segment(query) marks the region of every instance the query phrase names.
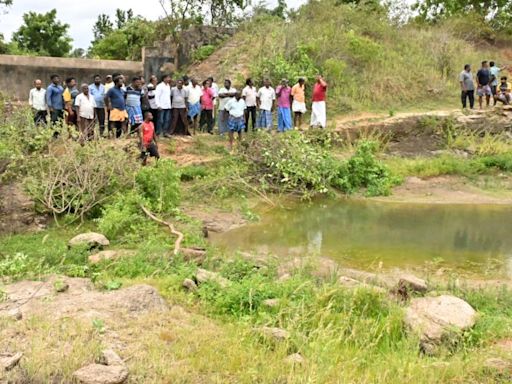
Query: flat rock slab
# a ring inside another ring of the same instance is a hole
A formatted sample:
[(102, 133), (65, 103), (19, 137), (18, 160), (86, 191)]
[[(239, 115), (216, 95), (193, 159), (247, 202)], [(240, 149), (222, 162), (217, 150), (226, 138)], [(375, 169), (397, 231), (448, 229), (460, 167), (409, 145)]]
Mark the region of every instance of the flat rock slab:
[(4, 370), (7, 371), (13, 369), (19, 362), (23, 355), (21, 352), (19, 352), (14, 354), (6, 353), (0, 353), (0, 370)]
[[(8, 316), (11, 311), (16, 308), (22, 313), (22, 317), (26, 318), (34, 315), (51, 317), (57, 319), (66, 317), (90, 319), (100, 318), (106, 320), (111, 319), (116, 320), (120, 316), (135, 316), (152, 311), (167, 311), (168, 307), (165, 301), (160, 295), (155, 288), (148, 285), (137, 285), (110, 292), (97, 291), (88, 279), (60, 277), (53, 277), (45, 281), (23, 281), (2, 287), (8, 298), (0, 304), (0, 317)], [(65, 282), (69, 287), (67, 291), (60, 293), (56, 292), (53, 285), (56, 280)]]
[(87, 233), (83, 233), (76, 236), (69, 240), (68, 245), (70, 247), (86, 245), (90, 247), (99, 247), (108, 246), (110, 243), (108, 239), (102, 234), (93, 232), (89, 232)]
[(130, 250), (104, 250), (89, 256), (88, 260), (90, 264), (97, 264), (103, 261), (110, 261), (125, 257), (131, 257), (136, 255), (136, 251)]
[(443, 336), (454, 330), (461, 331), (473, 327), (476, 321), (477, 313), (468, 303), (461, 299), (450, 295), (443, 295), (436, 297), (432, 297), (418, 298), (411, 300), (410, 306), (406, 309), (405, 322), (410, 329), (421, 336), (422, 341), (435, 342), (440, 342)]
[(119, 365), (113, 366), (109, 366), (98, 364), (90, 364), (74, 372), (73, 376), (79, 383), (86, 384), (120, 384), (126, 381), (128, 377), (128, 370), (125, 366)]

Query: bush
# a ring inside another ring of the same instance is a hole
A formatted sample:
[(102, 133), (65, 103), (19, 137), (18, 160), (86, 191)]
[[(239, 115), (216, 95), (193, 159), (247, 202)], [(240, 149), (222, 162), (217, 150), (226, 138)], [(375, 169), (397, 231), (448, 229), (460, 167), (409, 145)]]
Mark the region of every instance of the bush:
[(192, 53), (192, 57), (194, 61), (202, 61), (209, 57), (216, 49), (216, 47), (212, 45), (205, 45), (198, 48)]
[(141, 197), (148, 201), (148, 207), (155, 212), (164, 213), (169, 213), (176, 209), (180, 201), (180, 174), (173, 162), (168, 160), (162, 160), (154, 167), (143, 167), (136, 175), (137, 190), (140, 191)]
[(40, 204), (45, 212), (51, 213), (55, 216), (63, 214), (68, 214), (83, 221), (86, 216), (94, 216), (99, 212), (101, 207), (106, 205), (117, 192), (125, 191), (131, 189), (134, 184), (133, 174), (137, 166), (135, 160), (127, 153), (116, 148), (107, 146), (100, 143), (90, 143), (86, 146), (82, 147), (74, 143), (67, 143), (62, 147), (56, 149), (48, 155), (30, 160), (29, 174), (24, 182), (26, 189), (36, 202)]

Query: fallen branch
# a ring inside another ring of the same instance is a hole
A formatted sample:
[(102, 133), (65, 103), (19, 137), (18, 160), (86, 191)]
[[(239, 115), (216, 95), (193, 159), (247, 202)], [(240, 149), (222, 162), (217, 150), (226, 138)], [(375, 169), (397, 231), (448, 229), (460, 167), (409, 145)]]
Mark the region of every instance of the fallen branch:
[(166, 226), (170, 229), (171, 233), (177, 236), (174, 247), (174, 255), (178, 254), (180, 250), (181, 243), (184, 237), (183, 233), (180, 232), (176, 230), (173, 224), (160, 219), (157, 217), (143, 205), (141, 204), (140, 203), (140, 207), (149, 218), (158, 223)]

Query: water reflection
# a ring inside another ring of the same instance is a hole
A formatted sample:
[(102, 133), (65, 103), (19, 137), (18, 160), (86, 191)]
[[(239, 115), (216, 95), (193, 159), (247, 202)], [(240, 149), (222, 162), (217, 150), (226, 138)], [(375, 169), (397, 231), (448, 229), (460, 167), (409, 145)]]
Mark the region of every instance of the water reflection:
[(506, 207), (490, 206), (408, 205), (368, 202), (338, 201), (327, 204), (298, 205), (290, 209), (279, 209), (268, 215), (259, 223), (234, 230), (215, 239), (220, 245), (247, 250), (254, 249), (260, 252), (282, 255), (321, 254), (342, 261), (363, 265), (381, 261), (388, 266), (418, 265), (439, 258), (455, 266), (462, 267), (466, 264), (484, 263), (490, 259), (497, 259), (511, 263), (512, 241), (510, 234), (512, 227), (512, 210)]

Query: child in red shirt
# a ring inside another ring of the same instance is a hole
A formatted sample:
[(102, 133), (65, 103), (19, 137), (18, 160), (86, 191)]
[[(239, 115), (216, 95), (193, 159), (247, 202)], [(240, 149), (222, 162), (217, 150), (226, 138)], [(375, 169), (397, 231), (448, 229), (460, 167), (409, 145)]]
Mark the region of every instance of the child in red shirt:
[(144, 114), (144, 122), (142, 123), (138, 132), (139, 134), (141, 153), (142, 165), (146, 165), (148, 156), (154, 157), (158, 160), (160, 158), (158, 150), (157, 137), (155, 133), (154, 125), (152, 121), (153, 117), (152, 113), (149, 111)]

